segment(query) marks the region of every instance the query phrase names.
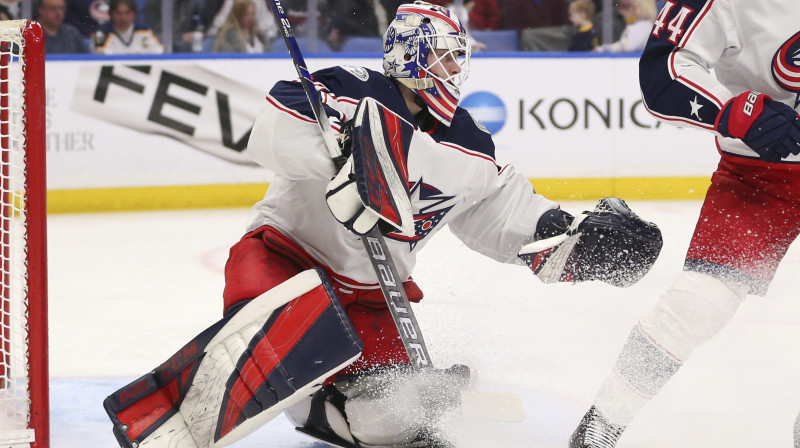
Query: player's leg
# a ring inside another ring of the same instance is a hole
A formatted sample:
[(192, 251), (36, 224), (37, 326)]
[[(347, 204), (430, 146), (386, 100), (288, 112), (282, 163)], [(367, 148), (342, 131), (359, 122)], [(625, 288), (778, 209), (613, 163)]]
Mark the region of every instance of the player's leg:
[(361, 345), (323, 272), (312, 269), (301, 273), (232, 311), (224, 318), (197, 336), (161, 366), (108, 397), (104, 404), (114, 424), (114, 432), (123, 447), (147, 446), (154, 448), (184, 447), (199, 448), (224, 446), (252, 432), (279, 414), (287, 407), (314, 393), (331, 374), (351, 363), (360, 355)]
[(320, 269), (301, 270), (311, 264), (306, 255), (296, 248), (268, 241), (268, 237), (281, 243), (281, 234), (263, 229), (244, 238), (232, 248), (226, 268), (225, 317), (192, 340), (166, 362), (148, 374), (111, 395), (104, 404), (115, 426), (113, 431), (124, 448), (146, 443), (152, 448), (180, 446), (203, 448), (228, 444), (261, 426), (291, 405), (314, 393), (328, 377), (348, 365), (359, 356), (362, 346), (326, 276)]
[(398, 365), (365, 371), (355, 376), (338, 378), (335, 382), (319, 391), (312, 397), (288, 409), (286, 413), (290, 420), (298, 426), (298, 430), (318, 439), (343, 446), (367, 447), (376, 446), (409, 447), (422, 447), (447, 446), (446, 438), (437, 429), (444, 416), (459, 405), (462, 389), (466, 387), (469, 381), (468, 369), (461, 365), (445, 370), (430, 369), (413, 370), (407, 365)]
[(796, 419), (794, 427), (794, 448), (800, 448), (800, 413), (799, 413)]
[[(422, 372), (410, 369), (409, 359), (385, 302), (377, 289), (341, 294), (348, 316), (364, 345), (362, 357), (338, 373), (323, 390), (286, 411), (287, 417), (303, 432), (319, 439), (344, 445), (361, 446), (426, 446), (436, 437), (434, 427), (445, 411), (459, 405), (460, 391), (469, 383), (469, 369), (463, 366), (446, 370), (428, 369)], [(420, 292), (412, 283), (407, 289), (411, 300), (419, 300)]]
[(731, 320), (746, 293), (765, 294), (768, 285), (788, 247), (798, 234), (800, 186), (789, 174), (735, 165), (723, 160), (714, 175), (691, 242), (683, 272), (662, 295), (652, 312), (633, 328), (611, 373), (600, 388), (593, 407), (584, 417), (571, 439), (571, 447), (613, 447), (624, 429), (634, 416), (675, 374), (694, 349), (714, 336)]

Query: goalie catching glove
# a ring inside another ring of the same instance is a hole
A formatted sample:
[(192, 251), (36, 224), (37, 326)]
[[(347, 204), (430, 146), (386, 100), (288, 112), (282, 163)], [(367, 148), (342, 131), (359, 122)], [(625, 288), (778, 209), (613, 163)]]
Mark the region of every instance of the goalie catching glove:
[(663, 242), (660, 230), (655, 224), (643, 220), (633, 213), (624, 201), (618, 198), (602, 198), (592, 212), (585, 211), (571, 222), (566, 232), (536, 241), (522, 247), (518, 255), (544, 283), (599, 280), (620, 287), (627, 287), (637, 282), (648, 272), (659, 255)]

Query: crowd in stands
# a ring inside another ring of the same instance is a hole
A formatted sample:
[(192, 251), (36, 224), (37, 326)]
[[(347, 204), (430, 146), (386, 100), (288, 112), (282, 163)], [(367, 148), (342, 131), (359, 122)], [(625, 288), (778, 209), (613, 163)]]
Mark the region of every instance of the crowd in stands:
[[(163, 0), (34, 0), (33, 17), (43, 25), (47, 53), (149, 54), (203, 52), (238, 53), (260, 53), (286, 50), (278, 36), (275, 22), (265, 0), (171, 0), (171, 10), (166, 10)], [(603, 12), (604, 0), (460, 0), (455, 4), (450, 0), (427, 0), (454, 9), (471, 32), (473, 51), (537, 51), (640, 52), (644, 47), (659, 8), (665, 0), (614, 0), (611, 13)], [(297, 36), (307, 51), (381, 51), (380, 30), (384, 30), (394, 17), (398, 6), (411, 0), (315, 0), (317, 13), (309, 14), (308, 0), (284, 0), (282, 4)], [(0, 18), (20, 18), (20, 1), (0, 0)], [(172, 16), (169, 24), (163, 19)]]

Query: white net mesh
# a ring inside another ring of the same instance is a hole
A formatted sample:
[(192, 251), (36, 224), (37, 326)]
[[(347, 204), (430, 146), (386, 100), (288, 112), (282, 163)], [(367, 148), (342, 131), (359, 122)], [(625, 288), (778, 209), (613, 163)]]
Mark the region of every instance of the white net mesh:
[(25, 137), (24, 70), (26, 45), (21, 33), (26, 21), (0, 21), (0, 145), (2, 152), (0, 167), (0, 200), (2, 207), (0, 218), (1, 243), (0, 249), (0, 295), (2, 301), (0, 327), (0, 446), (15, 446), (19, 443), (31, 440), (29, 431), (30, 411), (28, 353), (28, 340), (27, 233), (26, 196)]

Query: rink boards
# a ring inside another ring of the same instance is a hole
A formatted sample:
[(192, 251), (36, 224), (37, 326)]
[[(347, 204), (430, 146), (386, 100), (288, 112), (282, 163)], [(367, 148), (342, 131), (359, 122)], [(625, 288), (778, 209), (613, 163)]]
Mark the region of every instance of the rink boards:
[[(247, 206), (260, 199), (272, 177), (266, 169), (252, 165), (244, 152), (252, 123), (273, 83), (297, 76), (287, 56), (268, 55), (257, 57), (219, 58), (174, 57), (142, 58), (63, 58), (47, 60), (47, 128), (49, 211), (60, 212)], [(710, 133), (679, 129), (657, 123), (642, 104), (638, 84), (638, 59), (634, 57), (568, 57), (564, 55), (528, 56), (509, 54), (502, 57), (474, 57), (461, 102), (494, 136), (498, 165), (512, 163), (531, 179), (538, 191), (556, 199), (588, 199), (610, 195), (642, 199), (701, 199), (718, 158)], [(378, 55), (349, 57), (337, 59), (308, 57), (311, 71), (333, 65), (358, 65), (381, 71)]]

